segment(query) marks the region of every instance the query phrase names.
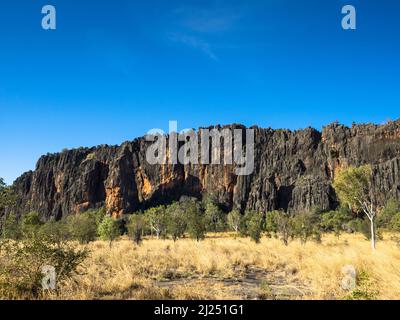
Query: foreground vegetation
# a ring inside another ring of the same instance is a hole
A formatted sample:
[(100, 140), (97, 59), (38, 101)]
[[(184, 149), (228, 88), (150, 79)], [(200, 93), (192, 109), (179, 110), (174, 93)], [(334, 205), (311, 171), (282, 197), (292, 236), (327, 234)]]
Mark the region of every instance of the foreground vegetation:
[[(397, 235), (400, 230), (400, 202), (391, 199), (384, 208), (376, 208), (370, 186), (370, 167), (350, 168), (338, 174), (333, 185), (341, 202), (337, 210), (326, 212), (317, 208), (311, 211), (291, 214), (280, 211), (262, 213), (251, 210), (242, 213), (235, 211), (225, 213), (211, 196), (204, 196), (202, 201), (186, 197), (168, 206), (160, 206), (115, 219), (107, 214), (104, 208), (90, 210), (84, 213), (65, 217), (59, 221), (43, 221), (39, 213), (33, 212), (17, 217), (10, 209), (16, 200), (11, 188), (0, 182), (0, 299), (51, 299), (55, 298), (76, 299), (120, 298), (133, 299), (283, 299), (398, 299), (400, 274), (397, 270), (400, 260), (399, 239)], [(340, 285), (340, 269), (349, 264), (357, 271), (356, 285), (346, 291)], [(54, 266), (57, 273), (57, 289), (43, 290), (42, 266)], [(372, 249), (368, 253), (365, 240), (371, 240)], [(375, 251), (377, 239), (379, 251)]]
[[(62, 283), (56, 292), (46, 292), (40, 299), (399, 299), (400, 285), (400, 247), (392, 235), (385, 233), (378, 250), (371, 254), (369, 243), (360, 234), (346, 234), (339, 238), (332, 235), (325, 236), (322, 243), (293, 241), (287, 246), (277, 239), (262, 238), (259, 245), (247, 238), (235, 238), (234, 234), (210, 234), (201, 242), (185, 239), (175, 242), (171, 239), (165, 240), (147, 237), (140, 246), (133, 244), (131, 240), (124, 237), (114, 243), (111, 250), (107, 241), (98, 241), (79, 246), (92, 252), (80, 268), (78, 274)], [(358, 273), (357, 286), (354, 290), (342, 290), (340, 283), (342, 277), (341, 268), (349, 264), (354, 265)]]

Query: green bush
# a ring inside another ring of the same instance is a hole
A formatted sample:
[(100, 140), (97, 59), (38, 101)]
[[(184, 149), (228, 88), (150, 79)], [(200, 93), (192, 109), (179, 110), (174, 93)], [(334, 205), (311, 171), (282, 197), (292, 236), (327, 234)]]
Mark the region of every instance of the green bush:
[(14, 192), (12, 188), (12, 187), (6, 185), (6, 184), (2, 178), (0, 178), (0, 217), (5, 213), (6, 209), (11, 207), (16, 204), (17, 198), (17, 197)]
[(243, 219), (242, 228), (242, 233), (247, 236), (248, 236), (257, 243), (259, 243), (261, 238), (262, 233), (264, 226), (264, 217), (263, 213), (260, 213), (255, 211), (249, 210), (250, 211), (246, 211)]
[(20, 241), (6, 240), (0, 241), (0, 299), (37, 299), (44, 293), (41, 284), (43, 278), (42, 269), (45, 266), (53, 266), (56, 272), (57, 288), (65, 280), (77, 273), (79, 267), (88, 255), (88, 250), (80, 250), (69, 244), (57, 245), (47, 238), (35, 235), (34, 237)]
[(210, 199), (206, 199), (208, 200), (203, 201), (203, 205), (204, 211), (206, 228), (208, 232), (222, 232), (226, 230), (226, 216), (224, 213), (218, 206), (215, 202)]
[(41, 236), (56, 244), (56, 245), (60, 245), (72, 239), (71, 235), (69, 231), (68, 226), (65, 220), (57, 221), (51, 220), (42, 225), (39, 232)]
[(3, 239), (7, 239), (18, 240), (22, 238), (22, 232), (20, 224), (15, 214), (10, 214), (8, 215), (3, 217), (3, 221), (1, 231), (1, 236)]
[(105, 241), (109, 241), (110, 247), (111, 249), (112, 243), (115, 239), (116, 239), (121, 235), (120, 228), (118, 221), (109, 216), (106, 216), (103, 220), (98, 227), (98, 233), (101, 239)]
[(130, 217), (127, 225), (128, 235), (138, 246), (142, 241), (142, 236), (144, 231), (145, 225), (145, 220), (141, 214), (135, 214)]
[(278, 211), (273, 211), (271, 212), (267, 212), (265, 218), (265, 230), (267, 234), (268, 237), (277, 236), (277, 235), (279, 231), (279, 227), (278, 223), (279, 215), (283, 214), (282, 212)]
[(36, 212), (30, 212), (22, 217), (21, 224), (21, 231), (24, 238), (31, 238), (35, 236), (39, 231), (43, 223), (41, 222), (39, 214)]
[(332, 211), (326, 212), (321, 215), (321, 227), (323, 231), (328, 232), (334, 232), (338, 237), (346, 225), (350, 222), (352, 218), (352, 214), (349, 209), (348, 209), (344, 207), (341, 207), (334, 211)]
[(183, 211), (184, 209), (187, 219), (187, 230), (191, 238), (199, 241), (204, 239), (206, 231), (205, 218), (200, 209), (198, 204), (194, 201), (189, 201), (180, 204), (184, 206)]
[(67, 234), (68, 234), (70, 239), (78, 241), (82, 244), (86, 244), (90, 242), (95, 240), (97, 236), (97, 226), (95, 217), (89, 213), (84, 213), (82, 214), (74, 215), (66, 217), (64, 221)]
[(166, 208), (167, 218), (167, 231), (172, 237), (174, 241), (175, 241), (184, 236), (187, 228), (187, 217), (183, 208), (177, 201)]
[(293, 236), (293, 230), (291, 222), (291, 218), (289, 214), (287, 214), (284, 212), (275, 212), (275, 218), (277, 229), (282, 241), (285, 245), (289, 245), (289, 241)]
[(292, 238), (299, 238), (304, 245), (310, 238), (320, 243), (321, 239), (320, 220), (320, 216), (316, 214), (307, 212), (306, 213), (302, 213), (294, 215), (291, 219), (292, 234)]
[(163, 206), (159, 206), (157, 207), (151, 208), (145, 211), (144, 214), (143, 229), (146, 225), (150, 232), (152, 236), (154, 232), (155, 234), (158, 239), (161, 237), (165, 238), (167, 233), (168, 217), (167, 218), (166, 208)]
[(227, 223), (231, 231), (236, 231), (234, 232), (239, 233), (240, 231), (240, 227), (242, 223), (242, 219), (243, 217), (241, 213), (237, 210), (234, 210), (230, 212), (227, 217)]
[(385, 228), (387, 229), (396, 231), (397, 226), (396, 225), (396, 216), (400, 214), (400, 202), (394, 199), (391, 199), (382, 210), (378, 216), (377, 223), (378, 227)]

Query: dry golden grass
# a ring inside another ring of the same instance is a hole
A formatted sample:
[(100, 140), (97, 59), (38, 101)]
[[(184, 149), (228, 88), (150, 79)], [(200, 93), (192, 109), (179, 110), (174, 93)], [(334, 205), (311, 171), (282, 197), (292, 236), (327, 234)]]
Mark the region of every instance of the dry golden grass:
[(340, 284), (342, 267), (349, 264), (354, 265), (359, 273), (367, 274), (369, 278), (366, 290), (376, 291), (376, 299), (400, 299), (400, 248), (390, 235), (385, 235), (385, 240), (378, 243), (378, 251), (372, 252), (369, 242), (360, 235), (344, 235), (339, 239), (331, 235), (325, 235), (322, 244), (309, 242), (304, 245), (296, 241), (284, 246), (279, 240), (263, 238), (261, 243), (257, 245), (249, 239), (235, 238), (230, 234), (211, 236), (199, 243), (189, 239), (180, 240), (175, 243), (171, 240), (146, 239), (141, 246), (137, 246), (127, 239), (121, 239), (110, 249), (108, 243), (99, 241), (89, 244), (91, 254), (83, 269), (84, 274), (63, 284), (58, 295), (48, 298), (75, 299), (262, 299), (341, 299), (350, 294), (341, 289)]

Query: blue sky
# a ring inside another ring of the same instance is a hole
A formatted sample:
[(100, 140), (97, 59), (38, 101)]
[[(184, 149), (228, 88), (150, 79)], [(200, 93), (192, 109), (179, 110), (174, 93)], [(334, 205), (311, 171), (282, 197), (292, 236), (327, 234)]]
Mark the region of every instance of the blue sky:
[[(102, 144), (118, 144), (144, 134), (152, 128), (167, 129), (169, 120), (178, 120), (179, 129), (218, 124), (240, 123), (265, 127), (297, 129), (312, 126), (318, 128), (335, 121), (350, 125), (353, 121), (379, 123), (399, 117), (400, 59), (400, 2), (396, 0), (323, 0), (282, 0), (244, 1), (108, 0), (1, 0), (0, 5), (0, 175), (9, 183), (25, 171), (33, 169), (40, 155), (69, 148)], [(341, 27), (341, 7), (350, 3), (357, 8), (357, 31), (344, 31)], [(57, 31), (46, 31), (41, 28), (41, 7), (48, 3), (57, 8)]]

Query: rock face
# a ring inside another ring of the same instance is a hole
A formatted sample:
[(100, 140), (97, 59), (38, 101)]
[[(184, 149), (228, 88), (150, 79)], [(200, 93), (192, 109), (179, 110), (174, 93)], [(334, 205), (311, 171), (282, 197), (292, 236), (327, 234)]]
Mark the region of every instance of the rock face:
[(35, 171), (26, 173), (14, 182), (14, 187), (20, 198), (17, 209), (19, 213), (38, 211), (46, 218), (54, 217), (58, 219), (66, 215), (82, 212), (90, 208), (106, 206), (108, 212), (116, 216), (159, 204), (166, 204), (179, 199), (182, 195), (198, 197), (205, 193), (211, 194), (228, 210), (233, 208), (266, 211), (281, 209), (291, 212), (297, 212), (318, 207), (325, 209), (334, 208), (337, 204), (335, 193), (331, 186), (331, 182), (338, 170), (350, 165), (357, 166), (367, 164), (373, 164), (373, 187), (378, 198), (383, 203), (389, 198), (400, 198), (400, 120), (383, 125), (354, 125), (350, 128), (336, 123), (325, 127), (322, 133), (312, 128), (296, 131), (255, 128), (255, 170), (251, 176), (236, 176), (234, 165), (150, 165), (145, 157), (149, 144), (143, 137), (119, 146), (100, 146), (93, 148), (82, 148), (44, 156), (39, 159)]

